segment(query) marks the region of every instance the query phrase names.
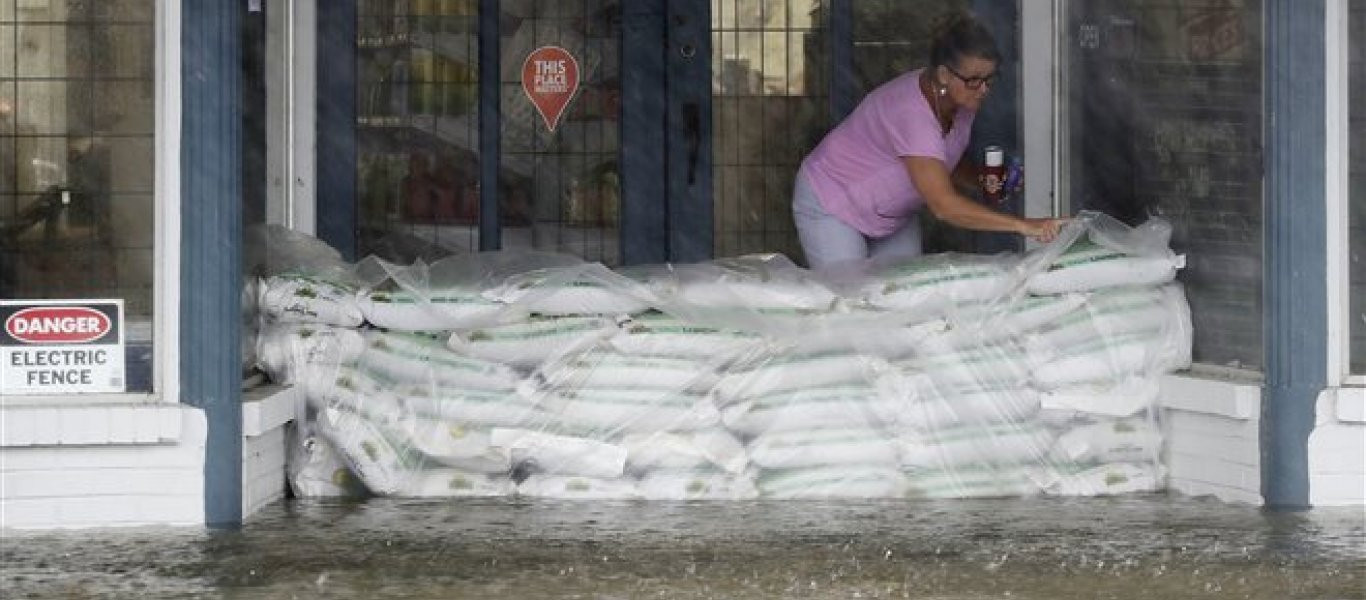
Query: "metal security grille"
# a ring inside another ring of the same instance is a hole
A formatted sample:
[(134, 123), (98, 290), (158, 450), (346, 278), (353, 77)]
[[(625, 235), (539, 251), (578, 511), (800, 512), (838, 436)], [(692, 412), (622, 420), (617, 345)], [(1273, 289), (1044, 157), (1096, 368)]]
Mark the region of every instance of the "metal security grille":
[(858, 0), (853, 2), (854, 67), (859, 98), (877, 86), (910, 70), (924, 67), (928, 62), (929, 51), (936, 21), (946, 14), (956, 11), (968, 11), (972, 3), (967, 0)]
[(37, 3), (6, 0), (0, 3), (0, 221), (4, 231), (0, 241), (0, 297), (66, 297), (115, 296), (128, 298), (128, 314), (151, 315), (152, 258), (153, 90), (153, 2), (89, 3)]
[(154, 263), (154, 0), (125, 0), (105, 2), (0, 0), (0, 298), (124, 298), (129, 342), (129, 391), (149, 391), (149, 367), (132, 348), (150, 351)]
[[(500, 2), (501, 94), (502, 123), (500, 177), (500, 205), (503, 248), (526, 248), (567, 253), (613, 266), (620, 264), (620, 170), (618, 156), (620, 147), (621, 81), (620, 50), (621, 6), (617, 0), (516, 0)], [(551, 132), (521, 87), (522, 64), (532, 51), (543, 46), (559, 46), (575, 57), (580, 77), (578, 91)]]
[(799, 261), (802, 255), (791, 216), (791, 197), (795, 175), (803, 157), (816, 145), (829, 126), (829, 75), (828, 2), (817, 0), (715, 0), (712, 4), (713, 68), (714, 196), (714, 254), (719, 257), (761, 252), (781, 252)]

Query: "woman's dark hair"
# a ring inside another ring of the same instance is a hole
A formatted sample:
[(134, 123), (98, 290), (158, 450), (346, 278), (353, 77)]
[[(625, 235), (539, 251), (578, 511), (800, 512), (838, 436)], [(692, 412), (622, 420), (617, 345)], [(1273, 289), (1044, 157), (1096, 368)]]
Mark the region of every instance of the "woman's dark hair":
[(997, 63), (1001, 63), (1001, 55), (993, 35), (971, 15), (965, 12), (954, 12), (941, 17), (934, 28), (930, 53), (930, 66), (935, 67), (943, 65), (954, 66), (964, 57), (973, 57), (990, 60)]

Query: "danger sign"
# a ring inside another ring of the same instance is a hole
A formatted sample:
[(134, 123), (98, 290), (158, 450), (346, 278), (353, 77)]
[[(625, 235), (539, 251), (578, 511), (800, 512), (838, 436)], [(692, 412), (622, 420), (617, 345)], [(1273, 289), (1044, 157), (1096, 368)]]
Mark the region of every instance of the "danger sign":
[(123, 300), (0, 300), (0, 387), (0, 394), (19, 394), (121, 393), (125, 391), (124, 371)]

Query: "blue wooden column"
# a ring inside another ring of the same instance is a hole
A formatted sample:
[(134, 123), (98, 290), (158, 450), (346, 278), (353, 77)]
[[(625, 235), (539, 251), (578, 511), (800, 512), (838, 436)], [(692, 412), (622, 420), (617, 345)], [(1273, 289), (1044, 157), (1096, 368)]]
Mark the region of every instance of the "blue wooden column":
[(1325, 175), (1325, 8), (1323, 0), (1265, 0), (1265, 46), (1266, 157), (1264, 235), (1264, 274), (1266, 379), (1261, 416), (1262, 493), (1268, 507), (1299, 508), (1308, 506), (1308, 437), (1314, 426), (1315, 401), (1327, 384), (1327, 277), (1325, 240), (1327, 229)]
[(207, 416), (208, 436), (204, 468), (205, 520), (212, 527), (233, 527), (242, 522), (242, 438), (240, 328), (243, 128), (240, 101), (243, 95), (241, 33), (242, 2), (182, 2), (182, 111), (181, 170), (180, 373), (182, 402), (202, 409)]

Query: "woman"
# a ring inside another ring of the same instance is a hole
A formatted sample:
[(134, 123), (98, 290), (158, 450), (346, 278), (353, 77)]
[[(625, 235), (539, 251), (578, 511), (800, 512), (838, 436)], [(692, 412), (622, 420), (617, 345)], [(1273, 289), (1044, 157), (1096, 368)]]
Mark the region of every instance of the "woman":
[(926, 206), (935, 217), (952, 225), (980, 231), (1013, 232), (1046, 242), (1055, 238), (1063, 219), (1029, 219), (998, 212), (958, 193), (953, 180), (971, 180), (976, 168), (960, 161), (969, 141), (973, 121), (996, 75), (1001, 56), (990, 33), (969, 15), (954, 15), (941, 26), (932, 43), (929, 67), (901, 75), (869, 93), (848, 118), (831, 131), (803, 162), (795, 185), (793, 211), (799, 236), (809, 267), (816, 269), (847, 261), (883, 256), (918, 256), (922, 251), (917, 211)]

